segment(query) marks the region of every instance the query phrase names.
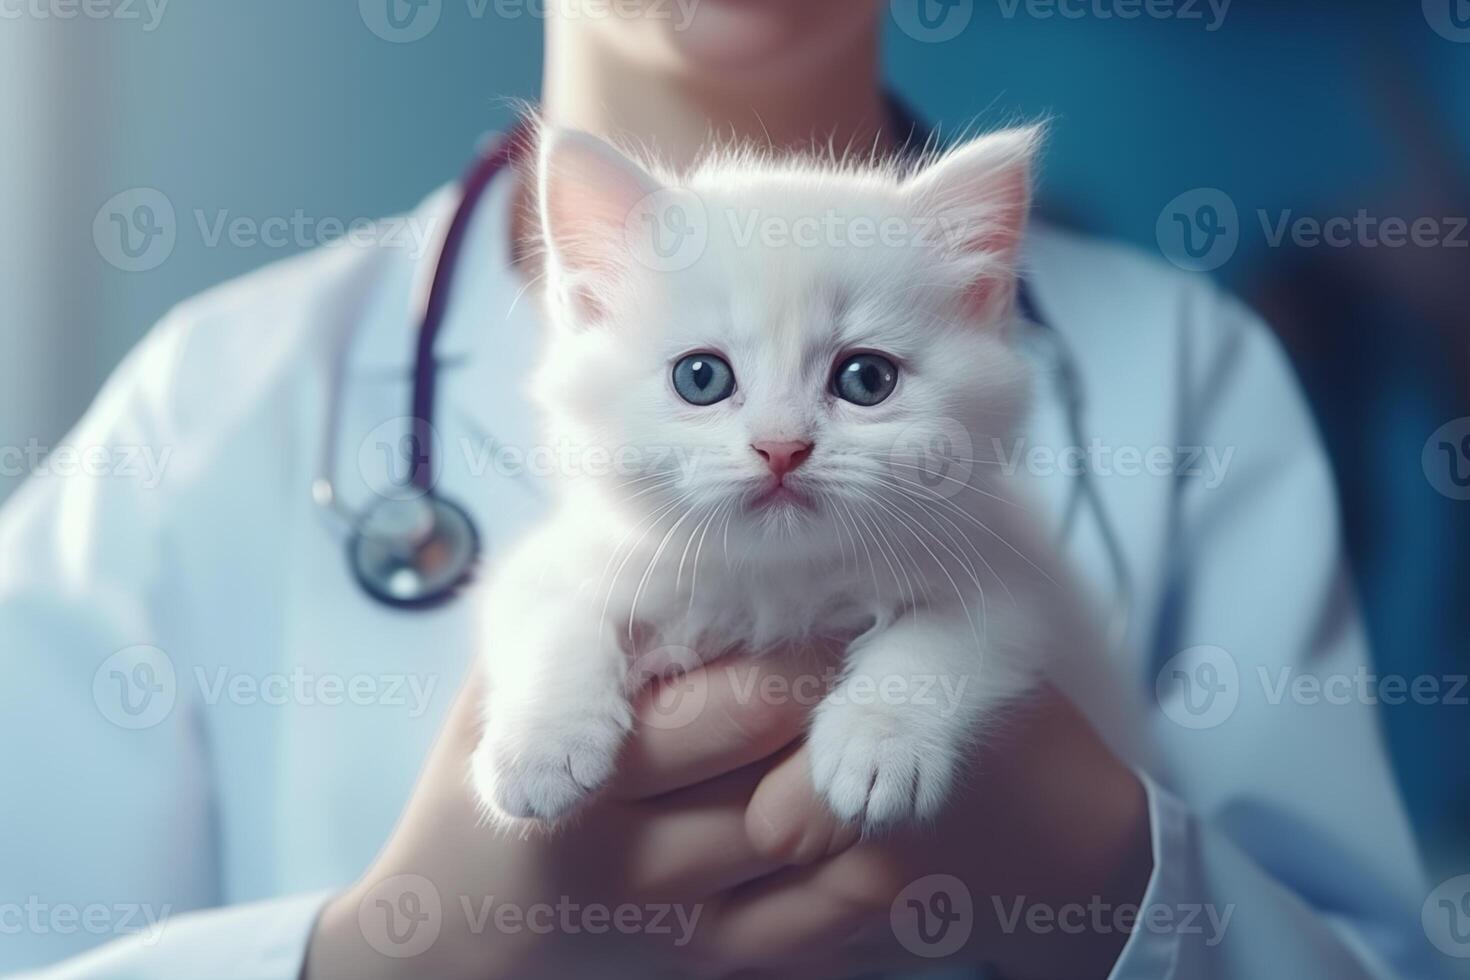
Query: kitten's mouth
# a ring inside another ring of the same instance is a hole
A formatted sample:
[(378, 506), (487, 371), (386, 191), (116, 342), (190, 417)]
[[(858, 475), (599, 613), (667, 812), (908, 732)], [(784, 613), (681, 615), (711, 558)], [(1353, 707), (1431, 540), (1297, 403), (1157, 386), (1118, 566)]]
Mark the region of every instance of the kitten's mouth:
[(814, 508), (814, 503), (809, 496), (781, 481), (776, 481), (747, 500), (747, 509), (753, 511), (786, 507), (810, 510)]

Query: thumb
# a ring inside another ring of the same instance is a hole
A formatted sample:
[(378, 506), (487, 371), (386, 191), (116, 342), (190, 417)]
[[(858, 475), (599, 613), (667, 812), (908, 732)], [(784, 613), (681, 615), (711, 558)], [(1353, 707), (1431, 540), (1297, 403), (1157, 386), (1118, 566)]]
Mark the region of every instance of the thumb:
[(805, 865), (844, 852), (861, 838), (861, 826), (842, 823), (816, 793), (811, 778), (808, 750), (804, 744), (788, 750), (762, 778), (746, 809), (745, 824), (750, 841), (764, 857), (789, 865)]

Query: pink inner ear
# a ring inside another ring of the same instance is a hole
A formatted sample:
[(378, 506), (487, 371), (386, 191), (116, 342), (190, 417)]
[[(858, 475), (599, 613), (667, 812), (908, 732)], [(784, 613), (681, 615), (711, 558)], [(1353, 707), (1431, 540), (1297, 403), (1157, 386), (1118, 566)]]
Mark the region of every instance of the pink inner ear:
[(544, 134), (539, 166), (540, 207), (545, 243), (567, 288), (595, 292), (595, 287), (617, 276), (626, 266), (628, 258), (625, 236), (626, 221), (638, 203), (659, 186), (640, 168), (602, 140), (580, 132), (551, 130)]
[(951, 224), (943, 246), (954, 254), (967, 279), (962, 302), (966, 316), (985, 323), (1007, 314), (1016, 293), (1016, 267), (1030, 209), (1033, 160), (1042, 135), (1037, 127), (1005, 131), (978, 139), (950, 153), (913, 180), (908, 191), (919, 210)]

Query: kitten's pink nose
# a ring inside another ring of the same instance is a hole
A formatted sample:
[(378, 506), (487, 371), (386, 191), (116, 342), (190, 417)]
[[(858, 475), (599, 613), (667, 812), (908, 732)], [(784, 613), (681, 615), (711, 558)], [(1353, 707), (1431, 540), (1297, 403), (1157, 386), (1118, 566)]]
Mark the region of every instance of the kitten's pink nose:
[(813, 447), (813, 443), (802, 441), (764, 441), (753, 443), (751, 448), (765, 460), (772, 474), (779, 479), (799, 466), (809, 458)]

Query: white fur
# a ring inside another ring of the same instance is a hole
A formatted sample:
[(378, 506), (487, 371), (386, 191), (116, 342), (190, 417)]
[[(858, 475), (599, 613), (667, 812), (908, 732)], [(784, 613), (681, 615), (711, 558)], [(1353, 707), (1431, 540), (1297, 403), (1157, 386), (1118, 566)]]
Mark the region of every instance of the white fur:
[[(1012, 130), (973, 141), (912, 174), (896, 163), (860, 167), (717, 152), (682, 176), (638, 161), (586, 135), (554, 131), (541, 133), (538, 175), (550, 337), (533, 389), (551, 445), (573, 448), (579, 462), (637, 453), (633, 471), (565, 474), (554, 514), (495, 569), (485, 596), (486, 729), (472, 768), (477, 791), (493, 817), (556, 820), (607, 780), (633, 722), (629, 698), (651, 675), (737, 651), (757, 654), (801, 640), (835, 639), (848, 644), (842, 680), (815, 712), (809, 737), (814, 782), (838, 816), (872, 827), (936, 813), (995, 704), (1027, 689), (1040, 667), (1025, 607), (1040, 577), (1023, 515), (1008, 499), (996, 459), (960, 460), (952, 485), (923, 486), (908, 447), (962, 435), (977, 449), (1009, 434), (1024, 406), (1027, 373), (1008, 341), (1015, 257), (1024, 224), (1036, 130)], [(661, 272), (642, 266), (625, 230), (649, 193), (692, 193), (708, 217), (708, 245), (690, 267)], [(856, 349), (882, 352), (900, 364), (899, 388), (882, 404), (865, 409), (832, 397), (828, 384), (838, 357)], [(815, 444), (811, 458), (788, 480), (816, 505), (748, 510), (744, 503), (770, 480), (752, 442), (800, 439)], [(702, 409), (681, 401), (669, 381), (673, 362), (690, 351), (717, 351), (733, 365), (739, 387), (732, 399)], [(847, 245), (741, 240), (752, 218), (794, 230), (800, 218), (846, 220)], [(903, 243), (858, 241), (856, 218), (914, 231)], [(933, 218), (950, 222), (945, 236), (920, 231)]]

